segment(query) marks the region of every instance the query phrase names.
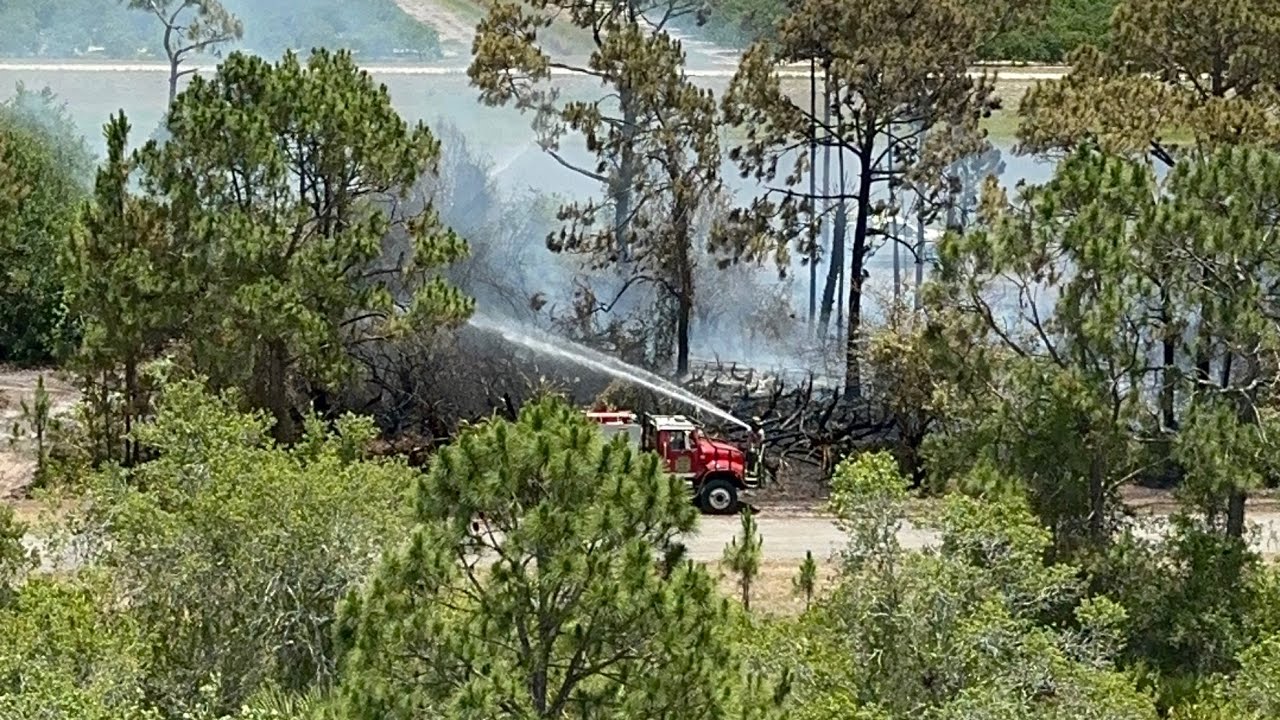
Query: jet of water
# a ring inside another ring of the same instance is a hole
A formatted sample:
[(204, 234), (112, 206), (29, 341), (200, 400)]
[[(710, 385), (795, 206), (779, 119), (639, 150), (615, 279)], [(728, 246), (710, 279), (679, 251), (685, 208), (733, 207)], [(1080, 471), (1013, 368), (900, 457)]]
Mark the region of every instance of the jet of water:
[(542, 333), (534, 333), (516, 326), (511, 322), (475, 313), (468, 322), (477, 329), (498, 334), (506, 340), (543, 354), (563, 359), (578, 365), (642, 386), (676, 401), (684, 403), (746, 429), (749, 425), (706, 400), (693, 394), (655, 374), (566, 339)]

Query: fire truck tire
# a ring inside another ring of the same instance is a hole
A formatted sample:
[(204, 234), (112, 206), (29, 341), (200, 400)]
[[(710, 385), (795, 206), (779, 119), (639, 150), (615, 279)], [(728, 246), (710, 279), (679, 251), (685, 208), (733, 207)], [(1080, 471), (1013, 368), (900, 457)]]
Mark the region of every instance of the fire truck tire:
[(733, 514), (738, 511), (738, 492), (733, 483), (725, 479), (711, 479), (702, 486), (699, 499), (701, 508), (705, 513), (722, 515)]

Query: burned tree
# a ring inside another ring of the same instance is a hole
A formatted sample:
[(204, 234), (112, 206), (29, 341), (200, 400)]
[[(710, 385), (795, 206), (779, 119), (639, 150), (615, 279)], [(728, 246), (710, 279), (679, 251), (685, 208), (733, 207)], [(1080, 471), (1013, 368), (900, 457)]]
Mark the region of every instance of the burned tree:
[[(991, 77), (971, 77), (969, 71), (983, 42), (1031, 4), (1030, 0), (971, 2), (932, 0), (910, 4), (881, 0), (852, 4), (830, 0), (804, 0), (779, 24), (776, 43), (758, 43), (747, 51), (723, 101), (727, 121), (745, 128), (748, 141), (730, 152), (744, 176), (753, 177), (766, 185), (763, 194), (737, 216), (738, 224), (751, 229), (749, 237), (768, 229), (785, 242), (803, 205), (823, 199), (852, 204), (845, 392), (853, 398), (861, 393), (862, 298), (865, 262), (878, 240), (894, 240), (882, 229), (871, 226), (877, 186), (907, 182), (920, 186), (939, 183), (944, 167), (987, 146), (978, 122), (996, 106)], [(797, 191), (808, 162), (800, 148), (811, 141), (810, 128), (822, 128), (818, 141), (854, 158), (857, 169), (852, 187), (826, 198)], [(779, 72), (780, 65), (816, 57), (831, 76), (834, 123), (784, 92)], [(793, 170), (779, 178), (779, 164), (793, 160)], [(899, 159), (892, 169), (885, 167), (890, 153)], [(844, 257), (831, 257), (830, 262), (844, 264)]]
[(193, 55), (216, 51), (219, 46), (242, 38), (243, 26), (241, 20), (231, 13), (217, 0), (128, 0), (128, 8), (148, 12), (156, 17), (164, 29), (163, 46), (170, 66), (169, 81), (168, 106), (172, 106), (176, 98), (180, 79), (195, 72), (195, 68), (181, 69), (182, 64)]
[[(715, 103), (710, 93), (695, 86), (684, 73), (684, 49), (666, 31), (674, 19), (701, 13), (697, 0), (650, 0), (608, 4), (573, 0), (539, 0), (531, 4), (497, 3), (480, 24), (469, 74), (484, 103), (511, 106), (532, 114), (542, 149), (568, 169), (601, 184), (604, 200), (564, 205), (559, 216), (565, 227), (547, 239), (552, 251), (582, 253), (594, 269), (616, 268), (620, 285), (614, 300), (599, 303), (597, 310), (610, 311), (625, 292), (646, 286), (654, 290), (656, 311), (673, 328), (676, 372), (685, 372), (688, 366), (690, 322), (694, 302), (695, 220), (702, 206), (718, 191), (720, 152), (715, 124)], [(590, 59), (580, 64), (554, 57), (548, 40), (554, 16), (567, 17), (571, 29), (589, 34), (595, 47)], [(550, 82), (553, 70), (597, 80), (607, 89), (593, 100), (563, 100)], [(562, 148), (570, 134), (580, 135), (593, 162), (574, 163)]]

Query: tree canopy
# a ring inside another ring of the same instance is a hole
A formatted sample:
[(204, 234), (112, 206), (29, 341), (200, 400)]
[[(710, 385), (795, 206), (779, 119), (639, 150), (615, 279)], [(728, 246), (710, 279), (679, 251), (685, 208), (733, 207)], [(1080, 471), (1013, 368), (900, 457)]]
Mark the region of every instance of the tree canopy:
[[(349, 350), (356, 343), (427, 325), (451, 325), (466, 318), (472, 303), (433, 271), (466, 253), (466, 243), (440, 224), (429, 206), (407, 212), (400, 207), (417, 178), (434, 166), (440, 147), (425, 125), (410, 126), (393, 109), (385, 86), (376, 86), (346, 52), (317, 51), (305, 63), (292, 53), (276, 64), (235, 52), (211, 78), (195, 77), (174, 103), (166, 122), (168, 140), (151, 142), (129, 157), (123, 151), (127, 130), (120, 118), (109, 129), (112, 154), (99, 179), (97, 202), (89, 209), (87, 230), (69, 258), (68, 269), (75, 281), (77, 310), (90, 321), (82, 359), (105, 370), (121, 367), (132, 414), (144, 403), (136, 382), (137, 363), (147, 358), (156, 342), (178, 341), (187, 363), (219, 388), (239, 387), (254, 406), (271, 410), (279, 438), (297, 437), (299, 394), (334, 383), (352, 372)], [(138, 326), (133, 336), (108, 331), (109, 316), (95, 308), (121, 307), (120, 319)], [(116, 275), (101, 273), (102, 258), (135, 258), (131, 271), (111, 260)], [(384, 241), (399, 237), (408, 250), (395, 257), (384, 256)], [(125, 181), (136, 170), (142, 191), (135, 198)]]
[(656, 560), (683, 534), (695, 529), (696, 515), (679, 480), (663, 473), (654, 454), (637, 455), (617, 438), (609, 444), (583, 415), (552, 397), (525, 406), (514, 423), (498, 419), (463, 431), (417, 484), (413, 532), (397, 551), (383, 559), (363, 591), (348, 598), (342, 607), (342, 634), (346, 648), (344, 685), (355, 717), (409, 718), (432, 712), (461, 717), (716, 717), (743, 706), (740, 671), (728, 635), (732, 620), (707, 571), (687, 562), (663, 569)]

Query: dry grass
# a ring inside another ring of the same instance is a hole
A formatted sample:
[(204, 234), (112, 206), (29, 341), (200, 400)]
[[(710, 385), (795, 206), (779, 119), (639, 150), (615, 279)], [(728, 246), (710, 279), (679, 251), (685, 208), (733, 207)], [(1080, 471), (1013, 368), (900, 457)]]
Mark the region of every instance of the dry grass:
[[(751, 600), (753, 612), (770, 615), (795, 616), (803, 612), (805, 606), (804, 599), (794, 593), (793, 579), (798, 575), (799, 562), (765, 559), (761, 565), (760, 574), (752, 588)], [(719, 579), (721, 588), (726, 595), (736, 599), (742, 595), (735, 577), (718, 563), (707, 563), (708, 570)], [(818, 584), (815, 600), (827, 592), (837, 573), (837, 567), (830, 562), (818, 560)]]
[(3, 501), (13, 509), (15, 519), (19, 522), (29, 527), (37, 523), (46, 509), (45, 505), (39, 501), (27, 499)]

